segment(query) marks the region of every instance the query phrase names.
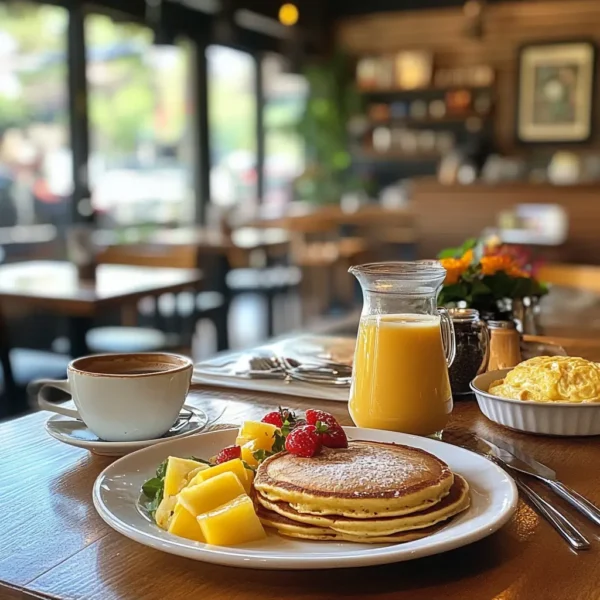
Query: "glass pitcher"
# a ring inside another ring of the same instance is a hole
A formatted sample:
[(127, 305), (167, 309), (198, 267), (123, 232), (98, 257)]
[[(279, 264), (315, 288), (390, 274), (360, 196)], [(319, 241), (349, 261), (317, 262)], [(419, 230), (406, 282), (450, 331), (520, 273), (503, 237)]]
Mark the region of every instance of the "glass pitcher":
[(390, 430), (420, 435), (440, 437), (453, 407), (448, 370), (455, 356), (455, 339), (453, 326), (446, 310), (437, 306), (437, 300), (446, 272), (438, 261), (428, 261), (372, 263), (349, 268), (349, 272), (356, 276), (362, 288), (364, 301), (357, 338), (350, 395), (349, 410), (355, 424), (360, 427)]

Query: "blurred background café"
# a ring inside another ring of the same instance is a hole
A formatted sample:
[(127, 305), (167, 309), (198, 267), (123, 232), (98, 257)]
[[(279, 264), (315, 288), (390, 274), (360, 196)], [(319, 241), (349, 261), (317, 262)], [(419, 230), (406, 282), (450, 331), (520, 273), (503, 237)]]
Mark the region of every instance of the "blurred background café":
[(64, 376), (70, 358), (97, 352), (174, 350), (202, 359), (222, 350), (244, 348), (295, 330), (355, 332), (361, 297), (348, 266), (371, 261), (433, 258), (473, 237), (526, 254), (552, 292), (524, 305), (536, 314), (520, 327), (548, 335), (579, 332), (582, 338), (594, 337), (600, 327), (600, 144), (597, 45), (600, 40), (600, 5), (597, 0), (370, 0), (294, 0), (100, 0), (94, 2), (0, 0), (0, 419), (31, 410), (25, 386), (33, 379)]

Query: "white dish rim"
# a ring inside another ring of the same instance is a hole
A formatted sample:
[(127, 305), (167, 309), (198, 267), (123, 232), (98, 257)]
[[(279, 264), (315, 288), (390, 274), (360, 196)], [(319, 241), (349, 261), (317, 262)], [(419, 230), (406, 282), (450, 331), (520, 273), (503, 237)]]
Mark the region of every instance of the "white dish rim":
[(489, 371), (476, 376), (470, 384), (470, 388), (475, 394), (479, 394), (493, 400), (503, 402), (514, 405), (523, 406), (533, 406), (543, 408), (559, 407), (572, 408), (600, 408), (600, 400), (593, 402), (581, 402), (577, 403), (571, 402), (549, 402), (527, 401), (502, 397), (492, 394), (478, 386), (478, 380), (486, 376), (490, 376), (497, 373), (498, 379), (505, 377), (514, 368), (509, 368), (493, 371)]

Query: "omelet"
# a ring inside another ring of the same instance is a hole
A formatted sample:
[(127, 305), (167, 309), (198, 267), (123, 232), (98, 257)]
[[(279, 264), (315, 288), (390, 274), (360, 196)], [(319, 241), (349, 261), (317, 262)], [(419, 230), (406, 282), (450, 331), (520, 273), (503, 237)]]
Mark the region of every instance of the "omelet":
[(521, 363), (506, 375), (504, 379), (492, 383), (489, 389), (489, 393), (501, 397), (526, 401), (550, 403), (554, 402), (585, 403), (600, 402), (600, 365), (578, 357), (542, 356), (530, 359)]

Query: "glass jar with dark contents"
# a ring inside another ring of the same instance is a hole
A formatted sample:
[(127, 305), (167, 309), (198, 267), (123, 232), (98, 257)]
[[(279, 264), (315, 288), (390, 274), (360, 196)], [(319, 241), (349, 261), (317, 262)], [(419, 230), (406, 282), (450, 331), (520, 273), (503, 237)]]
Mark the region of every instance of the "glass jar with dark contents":
[(486, 323), (481, 319), (477, 310), (473, 309), (459, 308), (461, 309), (452, 309), (448, 311), (453, 323), (456, 339), (456, 356), (449, 370), (450, 380), (453, 395), (462, 395), (471, 393), (469, 384), (476, 376), (486, 370), (489, 357), (489, 333)]

